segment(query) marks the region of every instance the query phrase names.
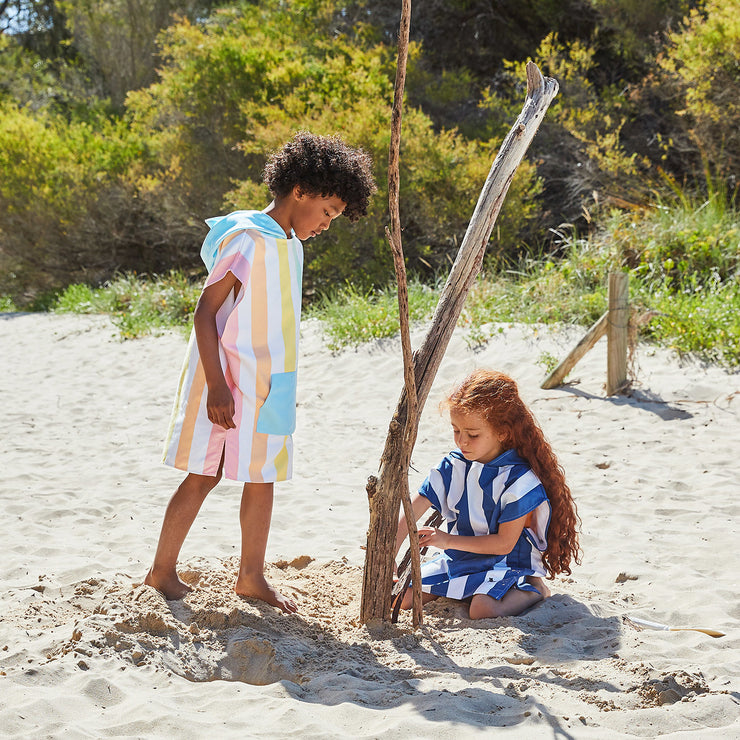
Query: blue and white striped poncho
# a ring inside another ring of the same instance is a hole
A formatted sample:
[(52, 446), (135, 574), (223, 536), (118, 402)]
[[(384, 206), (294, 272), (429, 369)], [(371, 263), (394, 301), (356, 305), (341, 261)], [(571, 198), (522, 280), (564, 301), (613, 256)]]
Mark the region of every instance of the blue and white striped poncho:
[(489, 463), (472, 462), (465, 459), (458, 449), (448, 455), (432, 470), (419, 491), (444, 518), (443, 528), (452, 534), (468, 536), (496, 534), (500, 523), (514, 520), (535, 511), (533, 526), (524, 529), (512, 551), (505, 555), (487, 555), (448, 549), (422, 566), (422, 591), (461, 600), (476, 594), (486, 594), (499, 600), (514, 585), (523, 590), (537, 591), (525, 579), (528, 575), (546, 576), (541, 554), (546, 550), (551, 508), (543, 486), (526, 461), (513, 450), (506, 451)]

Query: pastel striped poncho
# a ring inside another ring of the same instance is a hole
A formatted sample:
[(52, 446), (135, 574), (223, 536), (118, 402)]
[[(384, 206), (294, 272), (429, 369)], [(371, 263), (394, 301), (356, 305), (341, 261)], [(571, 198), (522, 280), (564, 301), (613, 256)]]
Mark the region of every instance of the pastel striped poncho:
[(235, 401), (235, 429), (227, 430), (208, 421), (206, 407), (207, 389), (194, 332), (191, 336), (180, 379), (164, 453), (164, 463), (179, 469), (205, 475), (216, 475), (222, 456), (224, 460), (223, 476), (237, 481), (268, 482), (286, 480), (292, 476), (292, 436), (295, 426), (296, 379), (301, 301), (303, 246), (294, 234), (287, 238), (281, 227), (267, 214), (255, 211), (237, 211), (226, 216), (207, 220), (211, 230), (204, 242), (201, 255), (209, 271), (204, 288), (217, 282), (230, 272), (242, 283), (238, 293), (229, 295), (216, 315), (221, 365)]
[(472, 462), (465, 459), (458, 449), (445, 457), (426, 479), (419, 491), (444, 518), (443, 528), (451, 534), (473, 536), (497, 533), (499, 524), (517, 519), (531, 512), (535, 511), (533, 527), (524, 529), (512, 551), (504, 555), (486, 555), (453, 550), (447, 550), (422, 565), (422, 591), (461, 600), (476, 594), (486, 594), (500, 600), (511, 587), (536, 591), (525, 579), (528, 575), (546, 576), (541, 554), (547, 549), (547, 533), (550, 517), (550, 505), (543, 486), (528, 464), (513, 450), (506, 451), (489, 463)]

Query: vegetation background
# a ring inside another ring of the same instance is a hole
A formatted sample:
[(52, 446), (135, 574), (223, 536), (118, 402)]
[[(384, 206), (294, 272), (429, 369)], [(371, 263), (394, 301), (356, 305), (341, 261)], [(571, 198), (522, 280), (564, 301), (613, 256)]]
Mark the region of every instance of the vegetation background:
[[(111, 310), (126, 337), (160, 323), (188, 323), (203, 272), (198, 256), (207, 217), (237, 208), (262, 208), (270, 200), (260, 178), (267, 155), (300, 129), (339, 134), (372, 153), (380, 189), (369, 217), (356, 225), (339, 222), (307, 248), (305, 283), (308, 308), (326, 317), (333, 346), (395, 331), (392, 260), (384, 235), (387, 216), (386, 170), (400, 0), (258, 0), (227, 3), (195, 0), (0, 0), (0, 309)], [(492, 159), (524, 101), (524, 64), (531, 58), (562, 87), (513, 183), (488, 248), (485, 270), (463, 316), (474, 341), (483, 341), (497, 321), (593, 322), (604, 309), (607, 271), (630, 270), (632, 300), (642, 311), (644, 336), (735, 368), (740, 364), (740, 221), (736, 205), (740, 156), (740, 19), (736, 0), (429, 0), (415, 4), (401, 159), (401, 203), (403, 235), (416, 317), (424, 318), (435, 304), (435, 288), (455, 256)]]

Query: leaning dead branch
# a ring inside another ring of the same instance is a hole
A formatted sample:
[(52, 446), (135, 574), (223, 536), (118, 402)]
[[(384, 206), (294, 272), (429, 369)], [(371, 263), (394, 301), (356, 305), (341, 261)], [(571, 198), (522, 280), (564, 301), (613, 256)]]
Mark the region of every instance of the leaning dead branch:
[[(418, 420), (470, 288), (481, 267), (487, 243), (513, 177), (541, 122), (550, 103), (558, 91), (558, 83), (550, 78), (544, 78), (535, 64), (527, 63), (527, 94), (522, 111), (505, 139), (488, 175), (461, 246), (444, 288), (429, 330), (421, 347), (413, 356), (413, 385), (405, 371), (405, 385), (390, 423), (378, 476), (370, 476), (367, 486), (370, 511), (360, 619), (365, 623), (378, 619), (387, 621), (390, 617), (396, 533), (400, 501), (408, 494), (408, 467), (418, 428)], [(407, 515), (411, 529), (415, 530), (412, 516)]]

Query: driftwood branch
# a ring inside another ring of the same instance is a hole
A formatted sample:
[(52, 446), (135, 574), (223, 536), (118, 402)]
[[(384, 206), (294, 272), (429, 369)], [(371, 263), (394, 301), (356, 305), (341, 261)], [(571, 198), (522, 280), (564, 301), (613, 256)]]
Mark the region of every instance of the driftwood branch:
[[(407, 278), (402, 244), (399, 201), (400, 183), (399, 160), (400, 156), (401, 126), (409, 40), (411, 9), (411, 0), (403, 0), (398, 42), (397, 66), (392, 115), (388, 170), (388, 184), (390, 227), (386, 232), (392, 251), (397, 282), (400, 326), (404, 371), (404, 385), (408, 403), (408, 411), (401, 442), (401, 451), (397, 461), (401, 471), (408, 471), (418, 425), (418, 406), (410, 334)], [(413, 627), (418, 627), (422, 622), (421, 576), (418, 537), (409, 491), (407, 484), (399, 491), (409, 527), (409, 534), (411, 545), (411, 576), (413, 580)]]
[(424, 343), (414, 355), (416, 403), (412, 409), (412, 400), (404, 387), (389, 427), (378, 476), (369, 479), (367, 488), (369, 497), (370, 511), (360, 619), (366, 623), (375, 619), (388, 620), (391, 612), (391, 594), (398, 512), (403, 490), (408, 492), (408, 468), (403, 440), (414, 442), (418, 427), (418, 419), (470, 288), (480, 269), (493, 226), (515, 172), (532, 140), (550, 103), (557, 93), (558, 85), (555, 80), (543, 77), (536, 65), (530, 61), (527, 66), (527, 94), (521, 114), (505, 139), (488, 175), (456, 259), (444, 288)]

